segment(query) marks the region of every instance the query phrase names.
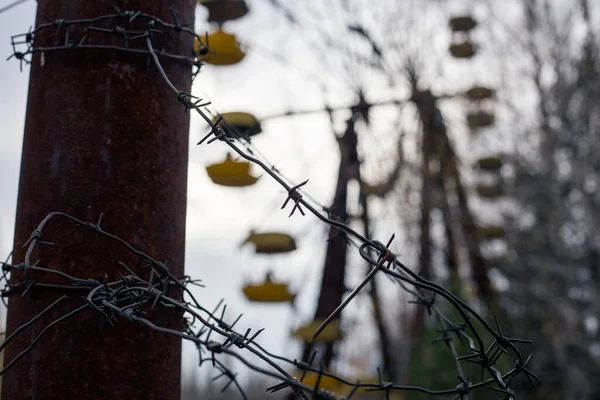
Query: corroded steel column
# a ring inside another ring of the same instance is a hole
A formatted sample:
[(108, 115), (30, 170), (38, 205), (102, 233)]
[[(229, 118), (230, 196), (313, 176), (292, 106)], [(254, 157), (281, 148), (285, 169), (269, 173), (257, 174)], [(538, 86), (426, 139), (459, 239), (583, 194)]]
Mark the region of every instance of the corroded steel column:
[[(94, 221), (104, 212), (103, 229), (117, 235), (159, 260), (164, 260), (176, 276), (183, 277), (186, 207), (189, 117), (146, 56), (113, 50), (79, 49), (35, 53), (32, 58), (16, 219), (13, 264), (24, 260), (23, 244), (31, 234), (28, 213), (36, 224), (51, 211), (63, 211), (81, 219)], [(180, 395), (181, 339), (160, 334), (119, 318), (113, 327), (102, 316), (90, 309), (50, 329), (36, 346), (5, 374), (2, 384), (2, 399), (178, 399)], [(148, 269), (142, 270), (131, 255), (114, 243), (61, 221), (52, 221), (44, 231), (44, 239), (56, 243), (55, 247), (43, 247), (35, 254), (41, 265), (83, 278), (118, 280), (119, 273), (128, 274), (117, 262), (123, 261), (141, 277), (148, 277)], [(114, 4), (122, 10), (139, 10), (173, 23), (170, 6), (178, 10), (182, 23), (193, 27), (195, 0), (102, 0), (94, 1), (38, 0), (36, 25), (47, 22), (44, 16), (54, 19), (90, 18), (114, 13)], [(65, 293), (69, 296), (62, 304), (21, 333), (6, 347), (5, 364), (30, 345), (32, 339), (50, 322), (85, 303), (81, 294), (34, 287), (26, 296), (14, 295), (9, 298), (7, 329), (8, 335)], [(170, 53), (191, 56), (192, 36), (171, 32), (152, 36), (157, 48), (163, 47)], [(166, 73), (180, 90), (190, 91), (192, 68), (181, 62), (161, 59)], [(64, 27), (35, 36), (35, 48), (64, 44)], [(156, 310), (148, 317), (158, 325), (181, 329), (181, 315)], [(98, 33), (83, 31), (83, 27), (71, 27), (70, 40), (76, 43), (87, 33), (89, 43), (107, 40)], [(46, 282), (59, 282), (57, 277), (36, 275), (33, 279)], [(112, 29), (115, 21), (106, 21), (93, 24)], [(107, 39), (121, 46), (119, 35), (109, 35)]]

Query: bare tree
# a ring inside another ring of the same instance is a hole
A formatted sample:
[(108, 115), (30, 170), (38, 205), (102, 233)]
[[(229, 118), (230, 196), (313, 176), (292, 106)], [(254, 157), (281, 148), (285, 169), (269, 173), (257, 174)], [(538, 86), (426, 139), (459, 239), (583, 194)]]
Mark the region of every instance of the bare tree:
[[(600, 148), (598, 101), (600, 97), (600, 83), (598, 49), (598, 20), (600, 9), (597, 4), (586, 0), (567, 2), (543, 0), (524, 0), (510, 4), (518, 7), (519, 13), (513, 19), (500, 14), (499, 5), (490, 1), (490, 26), (501, 34), (492, 37), (505, 58), (519, 61), (506, 66), (506, 81), (507, 104), (516, 118), (510, 127), (514, 136), (514, 156), (506, 170), (510, 178), (513, 203), (511, 231), (508, 256), (501, 261), (501, 269), (511, 283), (502, 303), (517, 332), (531, 332), (539, 354), (534, 359), (534, 364), (546, 379), (536, 398), (591, 399), (599, 396), (598, 374), (600, 347), (598, 340), (598, 254), (600, 242), (597, 227), (600, 221), (598, 211), (600, 198), (598, 192), (600, 164), (597, 155)], [(524, 107), (520, 93), (534, 93), (534, 107)]]

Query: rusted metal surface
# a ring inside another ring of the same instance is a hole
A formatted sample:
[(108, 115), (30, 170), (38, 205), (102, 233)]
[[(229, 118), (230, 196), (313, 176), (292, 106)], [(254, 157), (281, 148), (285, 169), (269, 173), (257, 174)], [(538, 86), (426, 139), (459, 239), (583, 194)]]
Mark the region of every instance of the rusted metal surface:
[[(103, 228), (118, 235), (157, 258), (164, 260), (176, 276), (183, 276), (186, 204), (189, 119), (146, 56), (117, 51), (85, 50), (35, 53), (32, 60), (16, 218), (13, 262), (23, 261), (24, 251), (20, 248), (30, 235), (29, 213), (35, 224), (49, 212), (60, 210), (86, 220), (94, 220), (104, 212)], [(112, 327), (94, 311), (86, 311), (51, 329), (34, 349), (3, 376), (2, 399), (179, 399), (180, 389), (181, 340), (120, 320)], [(73, 276), (115, 280), (123, 270), (117, 262), (123, 261), (138, 274), (147, 278), (149, 272), (136, 267), (138, 261), (100, 236), (92, 240), (67, 224), (55, 223), (44, 231), (45, 239), (58, 242), (56, 246), (41, 248), (45, 267), (58, 269)], [(46, 22), (44, 15), (54, 18), (89, 18), (111, 13), (115, 4), (122, 10), (139, 10), (171, 21), (170, 7), (177, 9), (183, 23), (193, 25), (195, 0), (78, 1), (39, 0), (36, 23)], [(9, 299), (7, 335), (28, 321), (62, 294), (43, 289), (35, 289), (25, 297), (13, 296)], [(51, 321), (82, 303), (79, 294), (69, 294), (69, 298), (55, 310), (34, 324), (6, 347), (6, 359), (13, 359)], [(188, 54), (193, 38), (173, 32), (153, 39), (157, 45), (177, 54)], [(188, 91), (191, 84), (191, 66), (165, 59), (163, 66), (176, 86)], [(183, 324), (177, 314), (156, 312), (152, 317), (159, 325), (180, 329)], [(44, 35), (35, 38), (35, 46), (51, 46), (63, 36)], [(57, 278), (38, 274), (32, 279), (52, 283)], [(84, 33), (73, 28), (71, 38), (77, 41)]]

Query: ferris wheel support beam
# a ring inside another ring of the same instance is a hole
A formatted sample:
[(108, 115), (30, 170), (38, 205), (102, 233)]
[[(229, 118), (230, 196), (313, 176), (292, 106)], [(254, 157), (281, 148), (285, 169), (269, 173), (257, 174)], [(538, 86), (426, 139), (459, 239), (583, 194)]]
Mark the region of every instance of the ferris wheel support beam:
[[(429, 162), (437, 158), (440, 164), (439, 168), (444, 182), (444, 195), (446, 195), (446, 182), (452, 182), (457, 196), (461, 218), (460, 226), (462, 230), (469, 256), (472, 276), (476, 283), (479, 296), (488, 306), (495, 307), (495, 295), (490, 282), (485, 261), (481, 253), (480, 244), (475, 233), (475, 226), (473, 217), (468, 205), (467, 194), (461, 180), (456, 160), (456, 156), (449, 140), (445, 123), (440, 110), (437, 105), (435, 96), (429, 90), (419, 91), (414, 84), (412, 100), (417, 107), (423, 130), (423, 136), (422, 207), (420, 265), (420, 272), (424, 278), (430, 279), (431, 247), (429, 238), (430, 212), (425, 212), (432, 207), (429, 197), (433, 189)], [(425, 307), (418, 305), (412, 329), (412, 336), (415, 341), (420, 339), (423, 328)]]
[[(327, 113), (333, 111), (350, 110), (356, 107), (356, 105), (345, 105), (341, 106), (320, 108), (300, 110), (292, 110), (282, 113), (270, 115), (260, 118), (261, 123), (262, 122), (274, 119), (290, 117), (295, 116), (300, 116), (314, 114)], [(368, 106), (371, 108), (382, 106), (386, 106), (393, 105), (399, 106), (409, 101), (405, 99), (390, 99), (387, 100), (369, 103)]]
[[(330, 209), (331, 215), (343, 221), (347, 221), (348, 184), (350, 180), (354, 179), (358, 181), (360, 188), (359, 199), (362, 209), (361, 218), (363, 222), (366, 236), (369, 237), (370, 227), (368, 213), (366, 187), (360, 176), (360, 162), (358, 156), (358, 139), (355, 127), (356, 120), (360, 110), (356, 107), (349, 107), (355, 111), (351, 117), (346, 121), (346, 131), (339, 141), (341, 154), (337, 181), (333, 204)], [(345, 279), (345, 270), (347, 255), (348, 240), (344, 232), (339, 230), (332, 225), (329, 230), (329, 235), (319, 297), (314, 319), (319, 320), (324, 319), (331, 315), (342, 302), (346, 290)], [(374, 315), (379, 333), (383, 361), (384, 373), (394, 380), (394, 363), (392, 357), (390, 340), (384, 325), (382, 312), (379, 301), (377, 282), (372, 279), (369, 293), (374, 307)], [(334, 355), (333, 348), (334, 342), (324, 342), (321, 358), (324, 368), (329, 368)], [(313, 347), (305, 343), (302, 357), (305, 362), (309, 360)]]
[[(348, 241), (345, 233), (331, 224), (329, 234), (319, 296), (314, 320), (324, 319), (331, 315), (342, 302), (346, 290), (345, 281), (345, 275)], [(347, 223), (348, 215), (347, 211), (348, 183), (352, 177), (353, 169), (352, 164), (357, 158), (357, 140), (353, 115), (347, 122), (346, 130), (340, 141), (341, 154), (335, 193), (333, 203), (330, 209), (331, 217)], [(329, 367), (333, 358), (333, 342), (322, 343), (324, 350), (320, 355), (321, 361), (325, 368)], [(303, 353), (303, 361), (309, 361), (313, 347), (305, 342)]]
[[(379, 335), (380, 347), (383, 364), (383, 374), (388, 376), (391, 381), (396, 382), (398, 377), (397, 375), (395, 359), (392, 355), (392, 347), (389, 335), (385, 325), (384, 318), (379, 295), (379, 287), (375, 276), (370, 282), (371, 286), (369, 293), (371, 299), (375, 321)], [(356, 166), (356, 178), (359, 183), (360, 190), (359, 193), (359, 202), (362, 210), (361, 215), (365, 237), (371, 238), (371, 232), (368, 203), (368, 195), (366, 189), (366, 185), (362, 179), (360, 172), (360, 165)]]

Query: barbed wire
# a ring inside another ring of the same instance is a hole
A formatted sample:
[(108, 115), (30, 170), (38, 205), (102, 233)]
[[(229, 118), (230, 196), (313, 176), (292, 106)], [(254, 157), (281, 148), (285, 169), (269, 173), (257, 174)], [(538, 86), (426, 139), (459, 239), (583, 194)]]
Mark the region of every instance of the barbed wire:
[[(384, 382), (378, 369), (378, 381), (369, 383), (348, 380), (323, 370), (323, 365), (315, 366), (316, 351), (307, 362), (293, 360), (271, 353), (255, 341), (263, 328), (253, 333), (249, 329), (243, 334), (233, 330), (241, 315), (231, 323), (225, 321), (226, 305), (221, 301), (212, 312), (202, 306), (189, 289), (190, 285), (202, 286), (200, 281), (187, 276), (179, 280), (169, 270), (165, 263), (158, 261), (119, 237), (103, 230), (101, 226), (102, 214), (95, 224), (61, 212), (51, 212), (35, 228), (31, 220), (32, 234), (22, 247), (28, 247), (23, 262), (17, 264), (2, 262), (4, 287), (1, 294), (3, 298), (19, 293), (23, 296), (35, 290), (52, 290), (83, 295), (81, 306), (57, 318), (40, 331), (28, 347), (3, 366), (1, 376), (34, 347), (48, 330), (80, 312), (96, 312), (112, 325), (120, 318), (143, 325), (150, 329), (187, 340), (196, 345), (200, 357), (199, 366), (209, 362), (220, 373), (215, 379), (227, 378), (223, 391), (233, 384), (243, 398), (247, 398), (234, 373), (219, 358), (221, 354), (234, 357), (251, 370), (277, 379), (281, 382), (266, 389), (269, 393), (289, 388), (299, 397), (307, 399), (337, 399), (336, 395), (319, 387), (322, 377), (330, 377), (349, 389), (344, 399), (352, 399), (360, 390), (386, 393), (387, 398), (392, 391), (416, 391), (433, 395), (456, 395), (456, 399), (465, 399), (474, 390), (486, 387), (501, 393), (501, 399), (515, 399), (516, 395), (509, 385), (517, 375), (522, 374), (533, 384), (540, 379), (527, 368), (532, 356), (524, 357), (516, 345), (531, 341), (506, 336), (495, 317), (495, 329), (467, 304), (435, 282), (424, 279), (405, 266), (390, 249), (394, 235), (386, 243), (366, 238), (321, 205), (322, 212), (303, 198), (303, 191), (309, 180), (295, 185), (287, 183), (273, 166), (254, 156), (244, 135), (226, 124), (222, 117), (211, 118), (206, 108), (210, 103), (175, 88), (163, 69), (158, 56), (188, 63), (200, 70), (202, 56), (208, 54), (208, 49), (191, 29), (181, 25), (176, 12), (172, 10), (174, 24), (165, 22), (151, 15), (130, 11), (122, 12), (115, 7), (115, 14), (80, 20), (50, 20), (27, 34), (12, 37), (14, 57), (23, 62), (30, 62), (25, 56), (41, 51), (70, 50), (86, 48), (115, 50), (115, 46), (102, 44), (86, 45), (82, 38), (76, 43), (70, 40), (67, 28), (63, 45), (42, 48), (34, 47), (32, 36), (52, 27), (58, 29), (81, 23), (88, 32), (123, 36), (123, 45), (116, 50), (147, 55), (175, 96), (184, 105), (185, 111), (194, 110), (210, 125), (210, 131), (197, 144), (221, 141), (243, 158), (257, 165), (288, 192), (281, 209), (291, 208), (289, 218), (297, 212), (305, 216), (306, 210), (326, 224), (340, 230), (372, 268), (368, 274), (314, 333), (308, 343), (314, 343), (325, 328), (378, 273), (387, 276), (415, 297), (414, 303), (424, 306), (430, 315), (435, 316), (442, 327), (440, 337), (435, 341), (446, 343), (455, 361), (458, 380), (456, 387), (441, 390)], [(119, 263), (124, 271), (119, 280), (109, 282), (105, 279), (72, 276), (58, 270), (42, 267), (39, 260), (32, 264), (31, 260), (34, 250), (55, 244), (41, 239), (45, 225), (58, 218), (70, 220), (75, 226), (105, 237), (122, 246), (146, 263), (139, 268), (150, 268), (150, 279), (142, 279), (124, 263)], [(192, 56), (169, 54), (153, 47), (153, 37), (163, 32), (159, 29), (192, 35), (201, 43), (199, 51)], [(183, 330), (176, 330), (157, 325), (149, 317), (149, 312), (159, 306), (183, 315)], [(19, 334), (56, 307), (68, 296), (64, 294), (39, 314), (10, 334), (0, 346), (0, 352)], [(437, 296), (446, 299), (463, 319), (460, 323), (453, 322), (443, 314), (436, 302)], [(480, 366), (481, 378), (477, 383), (466, 379), (461, 364), (463, 360)], [(31, 275), (37, 272), (56, 275), (64, 280), (64, 285), (33, 280)], [(503, 373), (496, 366), (499, 359), (512, 353), (514, 357), (513, 369)], [(458, 355), (453, 336), (468, 343), (470, 354)], [(472, 318), (493, 338), (487, 349), (481, 334), (475, 327)], [(317, 384), (313, 387), (303, 382), (308, 372), (317, 373)], [(261, 367), (234, 349), (257, 357), (269, 367)], [(303, 372), (300, 378), (290, 375), (283, 366), (292, 366)], [(112, 21), (118, 23), (111, 29), (93, 26), (100, 21)], [(145, 48), (130, 48), (130, 42), (140, 43), (144, 38)], [(143, 23), (143, 27), (132, 29), (133, 22)], [(15, 47), (25, 43), (26, 49), (20, 52)], [(483, 380), (484, 370), (489, 373), (490, 379)], [(172, 289), (179, 290), (179, 296), (172, 295)], [(23, 42), (14, 40), (25, 35)]]
[(0, 7), (0, 14), (1, 14), (29, 0), (16, 0), (2, 7)]
[[(31, 60), (30, 56), (39, 52), (45, 52), (81, 49), (112, 50), (134, 53), (150, 56), (150, 52), (146, 49), (142, 41), (146, 34), (146, 29), (136, 30), (131, 29), (133, 24), (142, 22), (144, 26), (151, 26), (149, 33), (154, 34), (161, 34), (172, 32), (193, 36), (198, 45), (198, 49), (191, 48), (188, 54), (174, 54), (166, 52), (165, 49), (153, 49), (161, 57), (187, 63), (195, 68), (192, 73), (195, 78), (202, 64), (202, 57), (209, 53), (208, 48), (193, 28), (181, 23), (178, 13), (173, 7), (169, 8), (175, 23), (168, 23), (157, 17), (138, 11), (122, 11), (114, 5), (114, 13), (91, 18), (73, 19), (52, 19), (46, 15), (42, 15), (48, 22), (38, 25), (35, 29), (23, 34), (14, 35), (11, 37), (12, 55), (7, 59), (15, 58), (20, 61), (21, 71), (23, 63), (30, 64)], [(55, 42), (53, 46), (34, 46), (34, 39), (36, 35), (44, 34), (53, 30)], [(70, 28), (73, 26), (84, 26), (84, 34), (78, 40), (74, 40)], [(100, 38), (111, 38), (118, 37), (122, 39), (122, 46), (106, 42), (94, 42)], [(112, 28), (92, 25), (100, 22), (113, 22)], [(137, 43), (141, 43), (138, 47), (134, 47)], [(64, 30), (62, 38), (60, 34)]]

